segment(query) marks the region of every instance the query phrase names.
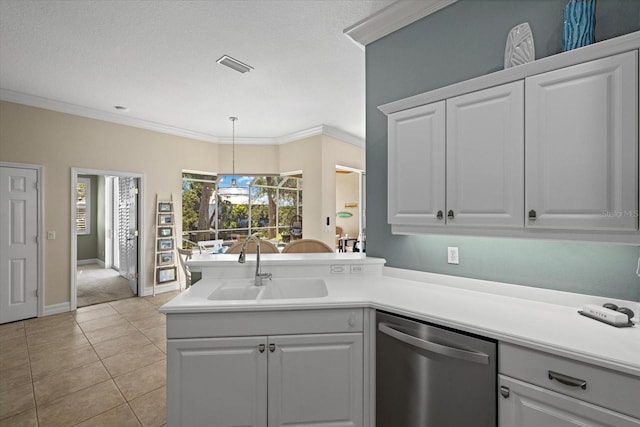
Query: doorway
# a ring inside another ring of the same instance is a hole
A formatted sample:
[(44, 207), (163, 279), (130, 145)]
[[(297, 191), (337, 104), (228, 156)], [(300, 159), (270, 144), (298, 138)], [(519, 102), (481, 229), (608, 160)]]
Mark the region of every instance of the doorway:
[(42, 174), (42, 166), (0, 162), (0, 324), (44, 315), (44, 299), (42, 281), (42, 262), (43, 258), (42, 247), (42, 194), (41, 190)]
[(143, 265), (144, 253), (143, 249), (141, 203), (143, 199), (143, 177), (138, 174), (73, 168), (72, 173), (72, 206), (71, 295), (71, 309), (130, 297), (141, 294), (139, 283), (143, 283), (144, 269), (138, 267)]
[(361, 170), (340, 166), (336, 166), (336, 217), (335, 221), (336, 227), (336, 248), (338, 252), (365, 252), (365, 244), (364, 189), (365, 172)]

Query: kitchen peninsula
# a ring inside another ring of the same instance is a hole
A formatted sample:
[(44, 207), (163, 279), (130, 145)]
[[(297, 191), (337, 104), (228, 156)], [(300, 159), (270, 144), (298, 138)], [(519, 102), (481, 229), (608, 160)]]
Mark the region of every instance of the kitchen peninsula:
[[(225, 414), (218, 425), (278, 425), (341, 420), (342, 425), (375, 426), (375, 311), (383, 311), (497, 341), (499, 350), (498, 379), (500, 390), (498, 416), (502, 425), (530, 425), (534, 424), (508, 424), (521, 405), (535, 392), (543, 402), (563, 401), (563, 414), (571, 414), (588, 403), (589, 410), (581, 415), (588, 421), (605, 418), (616, 425), (640, 426), (637, 392), (640, 386), (640, 327), (638, 323), (639, 303), (384, 267), (384, 260), (355, 254), (276, 254), (262, 256), (262, 270), (273, 274), (273, 283), (305, 287), (319, 279), (326, 287), (326, 295), (280, 298), (263, 290), (244, 299), (216, 299), (215, 292), (225, 287), (250, 286), (256, 257), (248, 254), (246, 264), (239, 265), (234, 255), (197, 255), (189, 267), (202, 270), (202, 280), (160, 309), (167, 314), (168, 362), (168, 423), (172, 425), (196, 425), (200, 419)], [(617, 328), (579, 315), (577, 311), (585, 304), (603, 305), (606, 301), (630, 308), (636, 313), (633, 327)], [(570, 386), (547, 378), (547, 370), (587, 380), (586, 389)], [(335, 396), (320, 403), (316, 396)]]

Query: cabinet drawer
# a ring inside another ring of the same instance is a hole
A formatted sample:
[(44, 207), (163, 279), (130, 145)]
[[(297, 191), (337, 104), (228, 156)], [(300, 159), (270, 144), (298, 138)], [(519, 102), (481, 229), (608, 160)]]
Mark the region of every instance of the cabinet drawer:
[[(638, 390), (640, 390), (640, 377), (621, 373), (597, 366), (542, 352), (500, 342), (499, 349), (499, 370), (500, 374), (506, 375), (544, 388), (629, 415), (636, 418), (640, 418), (640, 405), (638, 405)], [(570, 385), (566, 382), (584, 383), (584, 388), (580, 385)]]
[(499, 426), (505, 427), (573, 426), (594, 427), (610, 426), (623, 427), (640, 427), (640, 420), (621, 414), (617, 412), (570, 397), (501, 375), (499, 379), (500, 394), (499, 399)]
[(352, 332), (363, 332), (363, 309), (334, 309), (320, 310), (313, 310), (264, 311), (260, 312), (252, 311), (207, 313), (167, 314), (167, 339), (237, 336), (272, 335)]

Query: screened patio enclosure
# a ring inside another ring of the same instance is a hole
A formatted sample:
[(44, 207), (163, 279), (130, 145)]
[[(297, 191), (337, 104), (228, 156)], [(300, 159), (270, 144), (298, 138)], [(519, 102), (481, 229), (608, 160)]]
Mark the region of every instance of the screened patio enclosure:
[[(288, 240), (291, 218), (302, 216), (302, 178), (289, 176), (253, 176), (207, 175), (188, 173), (183, 173), (182, 197), (183, 205), (183, 244), (195, 244), (199, 241), (218, 239), (230, 241), (258, 232), (262, 238), (278, 241)], [(237, 185), (231, 186), (234, 177)]]

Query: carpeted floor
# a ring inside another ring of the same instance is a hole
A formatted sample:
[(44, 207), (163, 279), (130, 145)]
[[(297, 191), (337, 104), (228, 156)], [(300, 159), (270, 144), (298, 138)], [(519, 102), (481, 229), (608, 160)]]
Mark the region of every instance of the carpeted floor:
[(128, 280), (123, 277), (116, 271), (112, 269), (105, 269), (96, 264), (78, 265), (77, 274), (77, 307), (82, 307), (90, 305), (112, 301), (131, 297), (135, 295), (129, 287)]

